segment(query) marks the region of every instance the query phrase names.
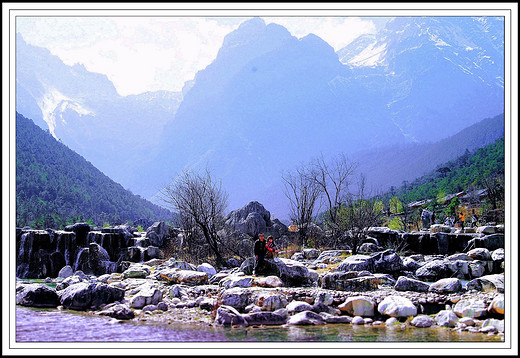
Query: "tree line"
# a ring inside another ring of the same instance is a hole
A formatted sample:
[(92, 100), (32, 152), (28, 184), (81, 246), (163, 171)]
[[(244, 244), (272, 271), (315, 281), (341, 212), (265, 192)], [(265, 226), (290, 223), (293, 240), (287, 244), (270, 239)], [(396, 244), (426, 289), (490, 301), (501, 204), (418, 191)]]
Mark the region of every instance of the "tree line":
[[(384, 192), (368, 188), (366, 179), (363, 174), (357, 172), (357, 165), (341, 154), (333, 158), (317, 157), (281, 174), (285, 195), (290, 207), (290, 220), (298, 229), (296, 234), (300, 247), (349, 248), (355, 255), (366, 238), (368, 227), (383, 226), (408, 231), (413, 223), (420, 229), (420, 211), (412, 209), (407, 205), (415, 200), (432, 199), (435, 206), (441, 194), (475, 187), (486, 188), (490, 194), (487, 200), (494, 203), (493, 208), (497, 206), (504, 194), (504, 187), (499, 180), (504, 171), (503, 138), (495, 143), (479, 150), (472, 154), (467, 151), (464, 155), (440, 167), (435, 171), (397, 189), (393, 187)], [(209, 170), (200, 173), (185, 171), (162, 191), (163, 200), (175, 211), (179, 213), (179, 222), (191, 254), (214, 257), (218, 263), (239, 244), (240, 239), (222, 236), (228, 196), (221, 183), (213, 178)], [(456, 200), (451, 207), (447, 206), (446, 210), (452, 210), (461, 203)], [(316, 234), (318, 228), (323, 234)]]

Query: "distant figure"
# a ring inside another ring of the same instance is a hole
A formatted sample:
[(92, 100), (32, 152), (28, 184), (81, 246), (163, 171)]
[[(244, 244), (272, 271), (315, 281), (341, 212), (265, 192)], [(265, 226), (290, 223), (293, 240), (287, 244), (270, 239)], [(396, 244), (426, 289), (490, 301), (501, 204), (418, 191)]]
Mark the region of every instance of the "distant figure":
[(253, 274), (256, 275), (260, 269), (264, 266), (264, 260), (266, 252), (266, 244), (264, 240), (264, 234), (260, 233), (258, 236), (258, 240), (255, 241), (254, 247), (255, 261), (255, 265), (253, 270)]
[(472, 227), (474, 227), (478, 226), (478, 217), (475, 212), (474, 209), (472, 213), (471, 223)]
[(424, 228), (427, 229), (430, 227), (432, 212), (431, 212), (426, 209), (425, 209), (422, 211), (421, 218), (423, 225)]
[(268, 236), (266, 245), (266, 257), (268, 258), (272, 258), (276, 257), (276, 256), (279, 251), (276, 246), (273, 240), (273, 236)]
[(432, 212), (431, 217), (431, 224), (436, 224), (436, 219), (435, 212)]
[(445, 217), (444, 225), (449, 226), (450, 226), (451, 222), (450, 217), (448, 216)]
[(464, 228), (465, 217), (464, 213), (461, 212), (459, 215), (459, 218), (461, 222), (461, 226), (463, 230)]

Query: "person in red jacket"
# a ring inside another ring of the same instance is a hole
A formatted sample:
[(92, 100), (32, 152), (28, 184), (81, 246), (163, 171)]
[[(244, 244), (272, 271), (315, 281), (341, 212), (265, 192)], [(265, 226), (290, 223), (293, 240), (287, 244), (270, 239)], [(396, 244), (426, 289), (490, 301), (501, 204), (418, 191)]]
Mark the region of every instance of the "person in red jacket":
[(273, 236), (268, 236), (266, 244), (266, 257), (269, 258), (274, 258), (278, 252), (279, 250), (277, 249), (273, 239)]

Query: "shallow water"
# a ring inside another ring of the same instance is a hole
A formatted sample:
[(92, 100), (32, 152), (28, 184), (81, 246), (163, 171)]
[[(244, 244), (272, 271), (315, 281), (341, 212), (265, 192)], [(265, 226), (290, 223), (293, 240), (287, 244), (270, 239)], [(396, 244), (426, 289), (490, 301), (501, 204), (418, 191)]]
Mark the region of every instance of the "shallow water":
[(40, 309), (16, 306), (16, 342), (263, 342), (267, 341), (276, 342), (404, 342), (502, 342), (502, 338), (479, 333), (457, 332), (442, 327), (414, 328), (357, 326), (349, 324), (332, 324), (317, 326), (298, 326), (255, 328), (230, 328), (182, 324), (147, 324), (130, 321), (120, 322), (104, 316), (92, 316), (82, 312), (52, 309)]

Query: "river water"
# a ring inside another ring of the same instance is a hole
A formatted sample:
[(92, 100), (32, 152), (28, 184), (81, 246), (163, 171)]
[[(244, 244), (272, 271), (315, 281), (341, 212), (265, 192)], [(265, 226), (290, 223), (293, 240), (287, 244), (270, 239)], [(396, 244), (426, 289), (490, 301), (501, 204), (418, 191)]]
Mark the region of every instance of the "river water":
[(129, 321), (118, 321), (102, 316), (93, 316), (83, 312), (53, 309), (41, 309), (16, 306), (16, 342), (209, 342), (400, 342), (504, 342), (500, 336), (490, 336), (480, 333), (458, 332), (443, 327), (415, 328), (357, 326), (349, 324), (330, 324), (318, 326), (300, 326), (253, 328), (230, 328), (199, 325), (175, 324), (148, 324)]

